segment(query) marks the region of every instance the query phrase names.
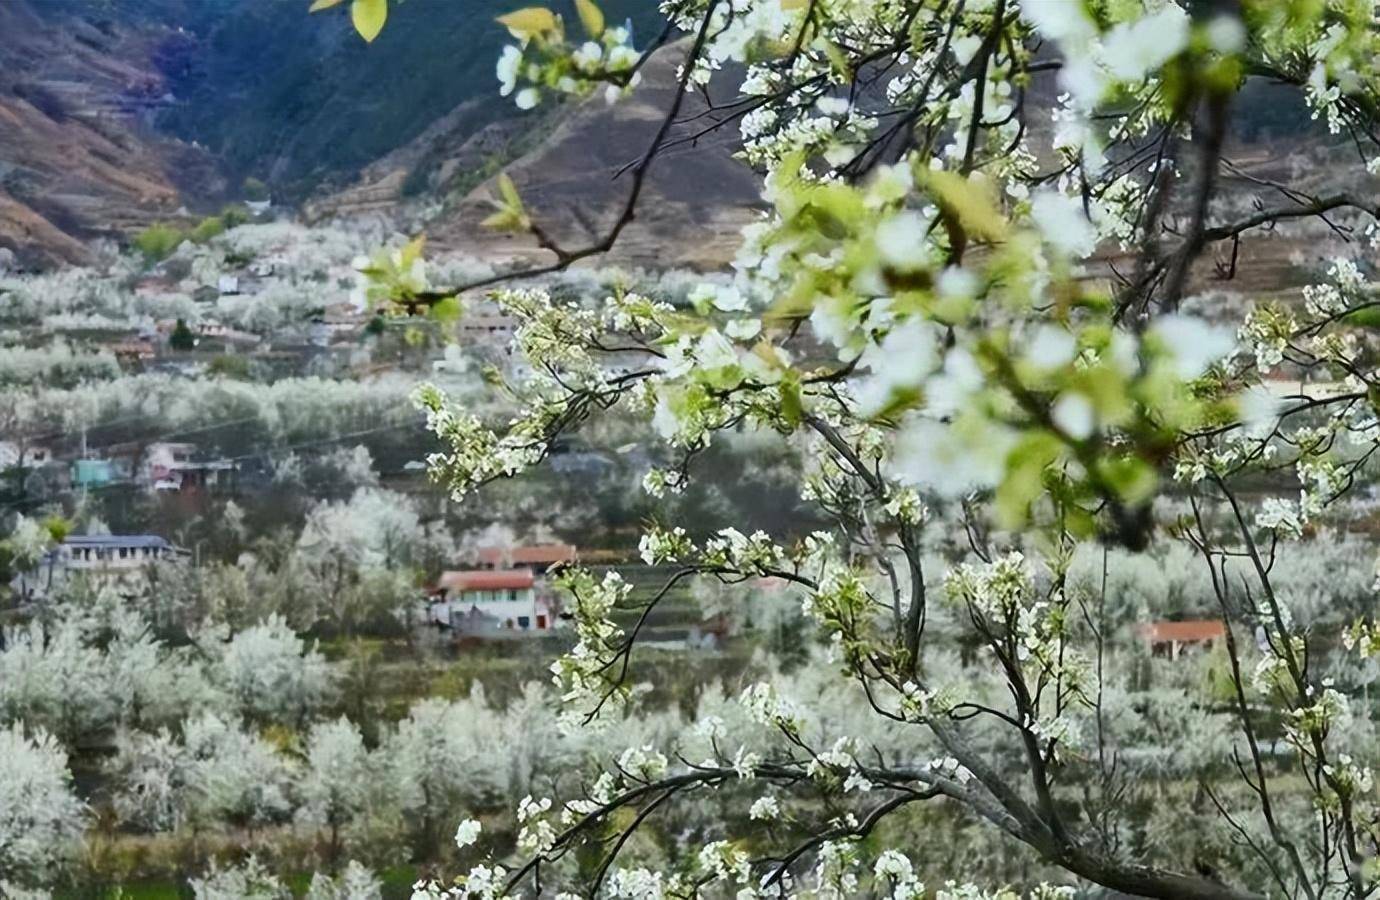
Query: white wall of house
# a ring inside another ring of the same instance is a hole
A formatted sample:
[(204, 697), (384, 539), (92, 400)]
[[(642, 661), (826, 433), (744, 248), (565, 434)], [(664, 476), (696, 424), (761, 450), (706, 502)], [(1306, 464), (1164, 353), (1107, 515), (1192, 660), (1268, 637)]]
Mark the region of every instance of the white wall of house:
[(446, 601), (432, 604), (430, 614), (432, 621), (450, 625), (453, 616), (465, 616), (473, 607), (496, 620), (500, 626), (517, 630), (549, 630), (556, 624), (548, 601), (538, 598), (533, 588), (525, 589), (477, 590), (459, 592)]

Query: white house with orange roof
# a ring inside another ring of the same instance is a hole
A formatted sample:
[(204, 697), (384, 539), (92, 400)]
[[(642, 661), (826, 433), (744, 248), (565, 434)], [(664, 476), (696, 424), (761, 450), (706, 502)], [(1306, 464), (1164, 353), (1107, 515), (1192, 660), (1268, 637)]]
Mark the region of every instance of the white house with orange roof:
[(541, 590), (534, 572), (529, 569), (469, 570), (444, 572), (431, 593), (427, 620), (438, 626), (453, 629), (459, 634), (502, 637), (522, 633), (545, 633), (556, 627), (558, 610), (552, 599)]

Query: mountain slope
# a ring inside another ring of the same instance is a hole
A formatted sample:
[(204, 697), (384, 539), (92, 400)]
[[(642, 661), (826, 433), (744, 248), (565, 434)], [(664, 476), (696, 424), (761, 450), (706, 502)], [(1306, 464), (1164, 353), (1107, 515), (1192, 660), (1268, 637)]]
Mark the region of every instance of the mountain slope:
[(0, 244), (29, 266), (83, 261), (89, 254), (82, 241), (95, 235), (125, 232), (176, 210), (182, 189), (209, 193), (217, 188), (208, 157), (193, 148), (159, 136), (146, 126), (147, 115), (163, 101), (164, 85), (151, 60), (159, 43), (170, 34), (165, 26), (130, 27), (107, 21), (99, 25), (80, 18), (69, 18), (25, 0), (0, 2), (0, 144)]
[[(353, 32), (343, 8), (308, 16), (306, 0), (219, 0), (223, 7), (213, 13), (191, 9), (186, 13), (198, 39), (194, 54), (168, 67), (178, 102), (159, 115), (160, 128), (205, 145), (238, 177), (253, 175), (270, 183), (282, 195), (300, 199), (322, 184), (347, 185), (367, 164), (416, 139), (444, 117), (451, 131), (471, 135), (490, 123), (513, 116), (512, 104), (498, 98), (494, 67), (501, 45), (510, 38), (494, 17), (523, 4), (520, 0), (419, 0), (395, 4), (384, 31), (368, 45)], [(636, 27), (650, 29), (658, 19), (654, 5), (636, 0), (607, 0), (602, 4), (613, 21), (631, 17)]]
[[(506, 167), (534, 219), (566, 249), (576, 249), (601, 240), (621, 214), (633, 177), (625, 170), (645, 152), (675, 97), (678, 69), (688, 45), (684, 41), (655, 53), (643, 69), (643, 81), (629, 96), (610, 106), (599, 96), (591, 96), (557, 119), (551, 132)], [(736, 119), (691, 141), (709, 123), (704, 96), (695, 91), (686, 95), (676, 124), (650, 169), (633, 220), (602, 261), (648, 267), (715, 268), (731, 259), (742, 226), (758, 217), (761, 178), (732, 155), (740, 145)], [(550, 263), (551, 255), (539, 249), (531, 236), (492, 233), (478, 224), (492, 211), (496, 189), (491, 178), (451, 203), (445, 213), (427, 227), (431, 245), (440, 250), (454, 250), (494, 260), (515, 259)], [(722, 105), (728, 98), (715, 93), (711, 101)]]
[[(356, 181), (362, 169), (382, 159), (390, 171), (402, 166), (409, 191), (422, 191), (435, 182), (445, 149), (463, 144), (476, 134), (517, 133), (525, 128), (510, 103), (498, 97), (493, 65), (507, 34), (493, 18), (519, 4), (513, 0), (419, 0), (397, 5), (383, 34), (370, 45), (358, 39), (342, 9), (309, 16), (307, 0), (0, 0), (0, 244), (34, 266), (81, 261), (88, 255), (81, 243), (98, 234), (122, 235), (186, 206), (207, 209), (237, 197), (247, 175), (268, 182), (279, 205)], [(659, 19), (654, 6), (637, 0), (604, 0), (608, 17), (650, 32)], [(389, 156), (408, 146), (440, 147), (437, 151)]]

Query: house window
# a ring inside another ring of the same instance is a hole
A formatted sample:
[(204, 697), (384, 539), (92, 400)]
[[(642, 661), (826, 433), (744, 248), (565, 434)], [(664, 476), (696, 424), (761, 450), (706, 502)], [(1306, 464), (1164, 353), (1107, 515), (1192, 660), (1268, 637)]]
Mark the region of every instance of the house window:
[(510, 589), (508, 599), (511, 601), (516, 601), (518, 598), (516, 589)]
[(119, 548), (119, 558), (123, 559), (127, 558), (128, 554), (128, 549), (123, 547)]
[(530, 618), (527, 616), (518, 616), (517, 621), (520, 628), (525, 630), (530, 627)]

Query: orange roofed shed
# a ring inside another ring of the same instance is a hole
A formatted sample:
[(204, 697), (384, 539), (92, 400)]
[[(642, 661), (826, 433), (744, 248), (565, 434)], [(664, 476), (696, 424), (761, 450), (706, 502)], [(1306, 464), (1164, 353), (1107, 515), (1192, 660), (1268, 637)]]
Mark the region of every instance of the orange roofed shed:
[(1206, 620), (1164, 621), (1143, 624), (1138, 631), (1153, 655), (1166, 655), (1175, 660), (1183, 650), (1189, 647), (1199, 647), (1210, 649), (1226, 635), (1225, 626), (1221, 620)]
[(492, 546), (479, 548), (477, 555), (480, 566), (496, 570), (504, 567), (525, 568), (542, 571), (559, 564), (567, 564), (575, 562), (578, 555), (576, 547), (568, 544), (541, 544), (539, 545), (504, 547)]

